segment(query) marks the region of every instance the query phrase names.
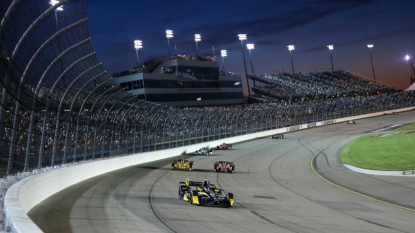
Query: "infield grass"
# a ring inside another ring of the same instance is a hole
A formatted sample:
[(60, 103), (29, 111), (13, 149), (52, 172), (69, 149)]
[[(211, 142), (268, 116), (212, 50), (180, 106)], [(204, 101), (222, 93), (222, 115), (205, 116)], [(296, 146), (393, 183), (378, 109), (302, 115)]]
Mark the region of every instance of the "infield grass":
[(411, 123), (413, 124), (409, 124), (402, 127), (395, 129), (399, 131), (406, 130), (415, 130), (415, 123)]
[[(343, 148), (340, 154), (340, 161), (343, 163), (366, 169), (375, 170), (394, 171), (415, 170), (415, 132), (394, 132), (389, 134), (388, 133), (382, 134), (364, 136), (351, 142)], [(415, 127), (413, 123), (411, 127)]]

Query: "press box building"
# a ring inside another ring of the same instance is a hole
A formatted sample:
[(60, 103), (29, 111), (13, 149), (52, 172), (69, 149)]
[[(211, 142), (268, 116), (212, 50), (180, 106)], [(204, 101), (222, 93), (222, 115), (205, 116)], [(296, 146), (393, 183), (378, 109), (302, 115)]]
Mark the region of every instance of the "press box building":
[(155, 59), (145, 63), (142, 69), (134, 69), (116, 73), (112, 75), (116, 83), (125, 88), (129, 92), (134, 95), (138, 95), (139, 99), (155, 102), (178, 107), (184, 107), (217, 105), (233, 105), (246, 103), (243, 92), (241, 77), (236, 75), (220, 71), (218, 62), (210, 58), (182, 56), (176, 56), (169, 60), (159, 60)]

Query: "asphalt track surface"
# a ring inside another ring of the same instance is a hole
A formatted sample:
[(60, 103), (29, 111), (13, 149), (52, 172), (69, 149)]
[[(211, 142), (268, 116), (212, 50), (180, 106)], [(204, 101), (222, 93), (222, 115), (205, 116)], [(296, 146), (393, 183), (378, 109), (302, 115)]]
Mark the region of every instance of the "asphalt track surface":
[[(359, 174), (349, 170), (339, 163), (338, 154), (343, 146), (349, 141), (366, 132), (400, 123), (415, 121), (415, 113), (411, 111), (397, 115), (390, 115), (356, 121), (355, 126), (342, 123), (285, 134), (285, 139), (263, 138), (234, 145), (234, 150), (216, 151), (212, 156), (186, 156), (195, 161), (195, 171), (170, 171), (171, 159), (154, 162), (117, 171), (84, 181), (49, 198), (34, 208), (28, 215), (46, 232), (103, 233), (162, 232), (289, 232), (301, 233), (320, 232), (388, 232), (415, 232), (415, 177), (390, 177)], [(234, 208), (219, 208), (195, 206), (178, 199), (178, 183), (186, 178), (197, 181), (201, 181), (206, 178), (226, 192), (234, 193), (236, 203)], [(216, 159), (234, 161), (237, 171), (233, 174), (213, 173), (213, 163)], [(314, 166), (310, 165), (314, 160)]]

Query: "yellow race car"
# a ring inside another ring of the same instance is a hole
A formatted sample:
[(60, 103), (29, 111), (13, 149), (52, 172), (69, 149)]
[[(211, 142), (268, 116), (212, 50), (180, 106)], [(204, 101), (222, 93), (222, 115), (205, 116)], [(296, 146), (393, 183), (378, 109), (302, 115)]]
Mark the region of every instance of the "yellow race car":
[(193, 170), (193, 161), (191, 161), (187, 159), (181, 159), (177, 160), (173, 160), (171, 167), (171, 170), (185, 170), (189, 171)]

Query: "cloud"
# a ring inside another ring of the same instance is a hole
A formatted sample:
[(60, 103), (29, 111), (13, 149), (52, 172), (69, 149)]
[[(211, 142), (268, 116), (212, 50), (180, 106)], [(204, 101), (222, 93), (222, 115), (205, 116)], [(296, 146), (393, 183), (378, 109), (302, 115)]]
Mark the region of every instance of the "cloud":
[(360, 38), (352, 41), (341, 43), (337, 44), (340, 46), (344, 46), (347, 45), (360, 43), (365, 42), (369, 42), (386, 38), (398, 36), (404, 34), (412, 33), (415, 32), (415, 27), (411, 27), (411, 28), (400, 29), (392, 31), (389, 31), (370, 36)]
[[(415, 32), (415, 27), (411, 27), (411, 28), (400, 29), (376, 34), (359, 38), (354, 40), (347, 41), (342, 43), (338, 43), (334, 46), (338, 47), (345, 46), (362, 43), (371, 43), (374, 41), (384, 39), (384, 38), (395, 37), (399, 36), (403, 34), (407, 34)], [(328, 48), (323, 45), (322, 46), (301, 50), (297, 51), (300, 52), (304, 52), (302, 53), (311, 52), (325, 50)]]
[[(202, 32), (209, 35), (203, 39), (206, 42), (224, 45), (234, 44), (237, 38), (236, 35), (243, 32), (248, 34), (248, 39), (253, 37), (257, 40), (289, 31), (303, 26), (337, 13), (349, 10), (376, 2), (371, 0), (359, 1), (333, 1), (326, 0), (322, 1), (307, 1), (300, 6), (295, 2), (291, 1), (281, 3), (273, 1), (264, 1), (270, 5), (261, 5), (257, 8), (253, 7), (238, 9), (244, 13), (248, 12), (245, 17), (241, 17), (241, 13), (238, 14), (234, 13), (229, 14), (228, 18), (224, 18), (221, 23), (212, 22), (188, 27), (182, 29), (181, 33)], [(197, 15), (192, 18), (187, 18), (187, 21), (197, 21)]]

